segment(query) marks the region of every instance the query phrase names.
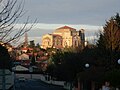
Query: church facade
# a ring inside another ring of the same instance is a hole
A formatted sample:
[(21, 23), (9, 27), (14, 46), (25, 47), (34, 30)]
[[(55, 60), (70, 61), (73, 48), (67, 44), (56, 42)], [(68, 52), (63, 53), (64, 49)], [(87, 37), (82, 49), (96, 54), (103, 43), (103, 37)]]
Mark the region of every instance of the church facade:
[(68, 26), (64, 26), (62, 27), (61, 27), (57, 29), (51, 34), (47, 34), (42, 36), (42, 48), (46, 49), (49, 48), (58, 48), (59, 49), (67, 47), (67, 48), (70, 47), (81, 47), (79, 46), (84, 47), (85, 39), (84, 30), (82, 29), (78, 31), (75, 31), (77, 30), (73, 28)]

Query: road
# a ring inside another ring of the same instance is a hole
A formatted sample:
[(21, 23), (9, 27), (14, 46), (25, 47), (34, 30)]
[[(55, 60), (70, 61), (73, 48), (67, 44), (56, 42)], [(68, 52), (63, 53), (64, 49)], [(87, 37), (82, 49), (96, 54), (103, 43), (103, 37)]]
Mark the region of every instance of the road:
[(22, 81), (16, 80), (16, 85), (15, 90), (65, 90), (63, 88), (59, 86), (55, 86), (53, 85), (47, 84), (39, 80), (33, 80), (27, 79), (29, 80)]

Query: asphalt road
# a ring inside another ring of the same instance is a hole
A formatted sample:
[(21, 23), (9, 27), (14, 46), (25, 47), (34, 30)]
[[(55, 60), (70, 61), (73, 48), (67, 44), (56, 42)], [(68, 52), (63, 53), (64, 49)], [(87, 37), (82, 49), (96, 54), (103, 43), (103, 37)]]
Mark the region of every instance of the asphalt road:
[(16, 84), (15, 87), (16, 85), (15, 90), (65, 90), (63, 88), (59, 86), (55, 86), (50, 84), (47, 84), (39, 80), (33, 80), (27, 79), (29, 80), (21, 81), (17, 80), (15, 84)]

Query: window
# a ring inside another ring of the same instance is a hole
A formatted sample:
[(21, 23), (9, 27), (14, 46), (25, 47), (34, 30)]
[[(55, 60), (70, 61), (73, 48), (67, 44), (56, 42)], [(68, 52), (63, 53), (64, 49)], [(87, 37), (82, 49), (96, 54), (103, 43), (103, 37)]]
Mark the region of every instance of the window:
[(67, 46), (67, 42), (65, 40), (64, 45)]
[(75, 39), (75, 46), (77, 46), (77, 41)]

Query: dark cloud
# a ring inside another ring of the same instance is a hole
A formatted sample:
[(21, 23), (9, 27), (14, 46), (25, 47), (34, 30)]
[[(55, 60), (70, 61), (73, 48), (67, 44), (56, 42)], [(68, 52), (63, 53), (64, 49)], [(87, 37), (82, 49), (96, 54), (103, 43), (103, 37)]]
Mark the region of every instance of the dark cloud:
[(41, 29), (37, 28), (39, 29), (34, 29), (29, 31), (28, 34), (30, 37), (40, 37), (45, 34), (51, 33), (55, 30), (45, 29)]
[(120, 12), (119, 1), (120, 0), (25, 0), (25, 7), (26, 11), (28, 11), (26, 15), (32, 16), (30, 17), (33, 18), (37, 18), (40, 23), (48, 23), (71, 24), (85, 24), (98, 25), (102, 25), (106, 22), (104, 21), (108, 19), (112, 16), (115, 15), (116, 12)]

